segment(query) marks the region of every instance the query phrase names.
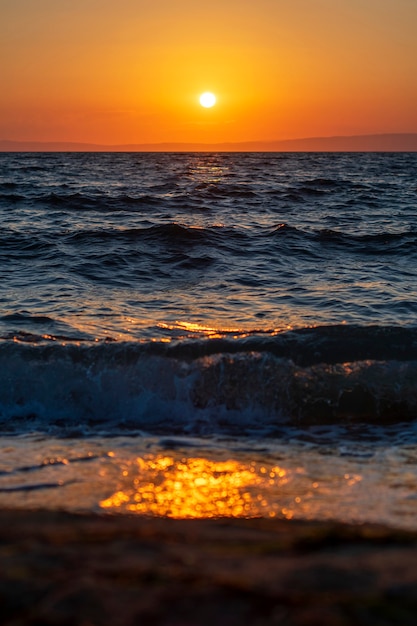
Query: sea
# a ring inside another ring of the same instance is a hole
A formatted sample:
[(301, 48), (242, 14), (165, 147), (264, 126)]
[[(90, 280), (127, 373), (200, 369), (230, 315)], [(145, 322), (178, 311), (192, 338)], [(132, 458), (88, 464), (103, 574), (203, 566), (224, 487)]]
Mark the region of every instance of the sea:
[(119, 153), (1, 153), (0, 164), (0, 507), (5, 508), (66, 510), (71, 512), (192, 518), (255, 517), (376, 523), (417, 530), (417, 153)]

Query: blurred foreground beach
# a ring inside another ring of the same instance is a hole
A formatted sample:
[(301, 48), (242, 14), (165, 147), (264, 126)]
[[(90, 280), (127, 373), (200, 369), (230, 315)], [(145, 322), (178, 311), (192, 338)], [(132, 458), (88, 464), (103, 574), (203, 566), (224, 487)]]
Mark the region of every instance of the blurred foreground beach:
[(336, 523), (257, 519), (178, 520), (124, 515), (78, 515), (60, 512), (2, 510), (0, 514), (0, 590), (1, 624), (5, 626), (31, 625), (130, 626), (139, 624), (173, 626), (227, 626), (260, 625), (321, 626), (415, 624), (417, 612), (417, 533), (371, 525), (350, 525)]

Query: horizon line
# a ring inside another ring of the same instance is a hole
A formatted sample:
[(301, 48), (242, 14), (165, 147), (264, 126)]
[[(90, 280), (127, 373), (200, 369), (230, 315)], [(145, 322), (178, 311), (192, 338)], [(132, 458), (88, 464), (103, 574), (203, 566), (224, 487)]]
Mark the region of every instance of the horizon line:
[(179, 142), (171, 141), (152, 143), (99, 144), (90, 142), (60, 140), (60, 141), (14, 140), (4, 139), (0, 140), (0, 152), (64, 151), (119, 152), (154, 152), (227, 151), (279, 152), (288, 151), (300, 152), (305, 151), (341, 151), (388, 151), (417, 151), (417, 133), (380, 133), (368, 134), (320, 136), (291, 139), (269, 140), (261, 140), (213, 142)]

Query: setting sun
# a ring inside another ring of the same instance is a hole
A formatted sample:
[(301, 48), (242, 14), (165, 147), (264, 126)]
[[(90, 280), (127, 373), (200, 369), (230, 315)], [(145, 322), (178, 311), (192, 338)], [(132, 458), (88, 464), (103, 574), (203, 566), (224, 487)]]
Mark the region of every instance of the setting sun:
[(216, 97), (213, 93), (209, 92), (206, 92), (200, 95), (199, 101), (202, 106), (206, 108), (210, 108), (214, 106), (216, 103)]

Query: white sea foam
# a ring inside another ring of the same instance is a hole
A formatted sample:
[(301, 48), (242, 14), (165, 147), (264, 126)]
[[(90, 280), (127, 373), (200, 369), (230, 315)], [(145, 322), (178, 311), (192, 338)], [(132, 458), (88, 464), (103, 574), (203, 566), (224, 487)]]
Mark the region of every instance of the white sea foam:
[[(80, 435), (93, 432), (111, 432), (142, 431), (167, 434), (183, 432), (191, 435), (237, 433), (271, 433), (283, 423), (296, 424), (367, 422), (376, 424), (408, 420), (417, 417), (417, 361), (376, 360), (298, 365), (291, 359), (276, 356), (267, 351), (241, 351), (234, 353), (218, 353), (190, 358), (151, 353), (158, 347), (134, 344), (77, 345), (27, 345), (5, 342), (0, 347), (0, 367), (6, 373), (0, 381), (0, 416), (3, 430), (17, 433), (38, 430), (64, 435), (78, 430)], [(198, 345), (202, 352), (207, 349), (204, 342)]]

